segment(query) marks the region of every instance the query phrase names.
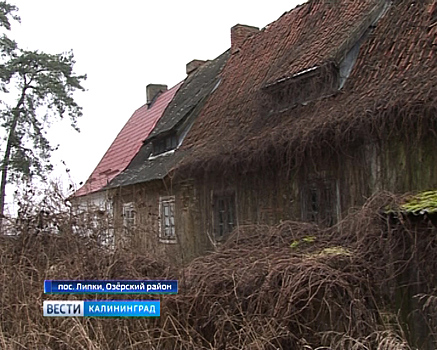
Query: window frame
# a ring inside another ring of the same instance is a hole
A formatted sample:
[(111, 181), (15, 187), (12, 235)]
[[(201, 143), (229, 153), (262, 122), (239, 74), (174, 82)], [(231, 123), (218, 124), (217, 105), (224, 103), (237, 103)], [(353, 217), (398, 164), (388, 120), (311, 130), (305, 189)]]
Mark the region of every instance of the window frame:
[(308, 222), (312, 222), (324, 227), (333, 227), (339, 220), (339, 194), (338, 183), (336, 180), (329, 178), (324, 177), (320, 178), (314, 178), (307, 181), (304, 185), (301, 191), (301, 198), (302, 220)]
[(273, 112), (279, 112), (291, 109), (299, 105), (306, 105), (311, 102), (336, 94), (339, 89), (340, 83), (340, 78), (339, 69), (333, 64), (327, 64), (319, 66), (315, 66), (297, 73), (293, 77), (266, 85), (261, 89), (270, 96), (270, 104), (269, 109)]
[[(134, 202), (126, 202), (128, 203), (123, 203), (122, 209), (123, 219), (123, 228), (127, 230), (131, 230), (135, 229), (137, 223), (137, 219), (136, 210)], [(131, 215), (130, 217), (126, 216), (130, 214)]]
[(166, 137), (161, 137), (157, 139), (152, 142), (152, 152), (151, 156), (154, 157), (161, 155), (176, 149), (178, 146), (178, 137), (176, 133), (172, 133), (165, 136)]
[[(163, 196), (159, 198), (159, 241), (162, 243), (177, 243), (176, 227), (175, 222), (175, 214), (176, 210), (175, 201), (175, 196)], [(170, 230), (171, 235), (167, 235), (167, 230)], [(168, 216), (165, 212), (168, 207)], [(169, 219), (167, 223), (166, 219), (167, 215)]]
[(213, 226), (214, 240), (216, 243), (223, 242), (229, 235), (238, 225), (237, 222), (235, 193), (227, 193), (225, 194), (218, 194), (213, 196)]

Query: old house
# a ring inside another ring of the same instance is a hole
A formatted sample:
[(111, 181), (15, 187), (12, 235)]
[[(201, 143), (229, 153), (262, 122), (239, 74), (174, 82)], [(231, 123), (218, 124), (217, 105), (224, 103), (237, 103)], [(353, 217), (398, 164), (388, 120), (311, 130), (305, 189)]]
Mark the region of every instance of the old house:
[[(131, 131), (123, 130), (86, 184), (76, 195), (78, 199), (109, 194), (114, 207), (114, 221), (120, 241), (130, 235), (138, 245), (152, 251), (187, 260), (219, 245), (236, 226), (248, 224), (276, 224), (287, 219), (310, 221), (326, 226), (334, 225), (354, 207), (359, 206), (374, 193), (381, 190), (400, 192), (425, 190), (437, 186), (436, 125), (436, 54), (437, 48), (436, 1), (395, 0), (329, 1), (310, 0), (283, 15), (276, 21), (262, 29), (241, 25), (231, 28), (231, 50), (214, 60), (206, 62), (195, 60), (187, 66), (187, 79), (135, 113), (148, 116), (128, 124), (142, 135), (130, 138)], [(153, 122), (142, 125), (148, 117)], [(126, 139), (135, 143), (127, 147)]]
[[(171, 171), (185, 156), (185, 152), (181, 151), (181, 147), (200, 111), (212, 93), (217, 89), (221, 82), (220, 73), (229, 56), (229, 52), (225, 52), (216, 59), (209, 61), (194, 60), (187, 65), (187, 77), (167, 106), (161, 117), (140, 149), (127, 168), (112, 180), (105, 189), (110, 191), (114, 204), (115, 220), (119, 241), (130, 237), (137, 245), (142, 247), (146, 250), (157, 252), (166, 252), (171, 256), (183, 259), (198, 255), (205, 244), (192, 235), (195, 231), (192, 226), (199, 219), (194, 209), (189, 206), (189, 201), (196, 196), (189, 182), (173, 183)], [(127, 219), (127, 213), (131, 209), (134, 214)]]
[(222, 73), (221, 83), (205, 105), (181, 148), (187, 154), (175, 170), (174, 181), (191, 181), (195, 195), (188, 196), (186, 205), (196, 216), (186, 215), (185, 219), (194, 221), (182, 224), (192, 228), (200, 243), (207, 237), (212, 246), (221, 242), (232, 229), (239, 225), (258, 223), (275, 224), (287, 219), (311, 221), (327, 226), (335, 224), (352, 208), (360, 205), (376, 191), (387, 190), (398, 193), (437, 187), (436, 123), (437, 75), (437, 34), (435, 2), (404, 0), (323, 1), (311, 0), (287, 13), (257, 33), (231, 47), (231, 55)]
[[(77, 214), (83, 216), (89, 217), (83, 218), (88, 226), (93, 225), (100, 216), (104, 216), (111, 230), (108, 234), (112, 235), (112, 230), (113, 204), (108, 192), (105, 187), (111, 180), (125, 169), (141, 147), (142, 143), (148, 136), (181, 85), (180, 83), (169, 90), (163, 85), (151, 84), (146, 87), (147, 97), (147, 103), (136, 110), (117, 136), (84, 185), (78, 190), (74, 194), (71, 201)], [(133, 209), (126, 208), (125, 217), (127, 223), (133, 215)]]
[[(152, 254), (166, 255), (175, 262), (183, 263), (220, 245), (234, 229), (242, 225), (261, 224), (275, 225), (285, 220), (313, 221), (321, 226), (333, 226), (374, 194), (382, 190), (401, 193), (431, 190), (411, 198), (401, 205), (401, 214), (377, 215), (377, 220), (393, 221), (392, 227), (375, 229), (382, 235), (370, 236), (371, 246), (386, 245), (378, 254), (387, 257), (385, 270), (397, 269), (381, 288), (391, 290), (381, 295), (387, 296), (395, 322), (384, 318), (383, 310), (378, 310), (378, 323), (390, 323), (408, 333), (412, 344), (422, 344), (418, 348), (435, 348), (427, 338), (435, 320), (422, 318), (412, 312), (421, 307), (413, 297), (425, 292), (435, 300), (435, 264), (431, 264), (436, 248), (437, 128), (437, 1), (397, 0), (309, 0), (262, 29), (240, 25), (231, 28), (231, 49), (213, 61), (205, 62), (194, 61), (188, 70), (188, 76), (167, 101), (153, 130), (137, 144), (129, 159), (100, 191), (107, 193), (113, 201), (114, 220), (118, 242), (128, 238), (137, 246)], [(248, 280), (233, 266), (226, 271), (231, 286), (226, 297), (243, 300), (242, 305), (255, 295), (252, 288), (245, 296), (236, 289)], [(311, 311), (311, 323), (325, 323), (319, 317), (319, 305), (326, 302), (329, 318), (336, 319), (336, 313), (331, 313), (330, 290)], [(289, 270), (276, 279), (262, 270), (257, 279), (273, 280), (272, 285), (282, 293), (283, 282), (297, 270)], [(266, 320), (276, 318), (276, 309), (288, 309), (291, 299), (285, 293), (284, 303), (275, 305)], [(238, 256), (253, 236), (247, 234), (232, 256)], [(362, 324), (364, 314), (360, 312), (346, 317), (352, 323)], [(393, 250), (387, 232), (399, 239), (400, 253)], [(208, 257), (206, 266), (213, 266), (217, 256), (223, 257), (229, 252), (224, 249), (219, 254)], [(230, 260), (222, 259), (211, 275), (221, 276), (223, 266)], [(377, 278), (370, 270), (377, 264), (364, 264), (367, 276), (363, 280)], [(313, 289), (312, 272), (306, 273), (305, 289)], [(348, 267), (350, 252), (336, 246), (344, 257), (343, 263)], [(251, 252), (259, 246), (249, 244), (243, 258), (252, 259)], [(210, 315), (205, 311), (197, 324), (204, 328)], [(342, 226), (328, 232), (310, 227), (320, 234), (341, 233)], [(377, 308), (377, 303), (369, 292), (370, 303), (365, 307)], [(248, 264), (245, 271), (265, 269), (254, 264)], [(212, 279), (219, 290), (226, 279)], [(148, 111), (152, 110), (168, 92), (160, 95)], [(277, 270), (298, 261), (294, 256)], [(322, 333), (337, 333), (336, 329), (327, 326)], [(245, 320), (247, 310), (244, 305), (239, 311)], [(247, 231), (262, 235), (264, 228)], [(360, 289), (362, 285), (353, 281), (353, 289)], [(306, 305), (316, 294), (301, 301)], [(364, 235), (349, 228), (353, 236)], [(288, 245), (279, 254), (289, 254)], [(264, 266), (272, 264), (269, 254)], [(211, 340), (217, 334), (212, 325)], [(323, 280), (337, 279), (335, 274)], [(359, 258), (367, 263), (367, 255)], [(269, 300), (263, 305), (270, 309)], [(223, 299), (213, 303), (219, 306)]]

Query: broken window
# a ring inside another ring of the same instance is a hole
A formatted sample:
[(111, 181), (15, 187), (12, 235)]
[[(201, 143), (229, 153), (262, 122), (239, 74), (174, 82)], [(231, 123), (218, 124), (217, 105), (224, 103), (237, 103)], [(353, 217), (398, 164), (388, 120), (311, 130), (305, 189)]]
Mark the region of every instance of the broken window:
[(306, 184), (302, 191), (302, 216), (304, 221), (314, 222), (325, 227), (333, 226), (337, 221), (338, 199), (336, 181), (325, 179), (318, 179)]
[(131, 230), (135, 227), (136, 223), (136, 214), (134, 206), (135, 205), (131, 202), (127, 203), (123, 203), (123, 225), (126, 229)]
[(160, 240), (163, 242), (176, 242), (175, 221), (175, 196), (170, 196), (168, 197), (160, 197)]
[(221, 241), (232, 231), (236, 224), (235, 219), (235, 195), (229, 195), (225, 196), (214, 196), (214, 225), (215, 241)]

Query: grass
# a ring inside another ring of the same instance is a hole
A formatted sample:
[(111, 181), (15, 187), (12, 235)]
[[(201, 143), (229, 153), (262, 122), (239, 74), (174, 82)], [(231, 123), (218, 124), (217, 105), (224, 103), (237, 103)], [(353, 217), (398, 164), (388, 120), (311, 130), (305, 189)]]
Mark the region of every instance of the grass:
[[(197, 258), (185, 266), (171, 266), (168, 261), (149, 256), (135, 247), (111, 250), (101, 245), (97, 234), (89, 236), (65, 228), (61, 234), (46, 233), (28, 225), (16, 225), (15, 230), (20, 233), (16, 238), (0, 237), (0, 348), (5, 349), (48, 349), (52, 350), (81, 349), (107, 350), (112, 349), (315, 349), (363, 349), (401, 350), (427, 347), (412, 335), (408, 317), (403, 320), (402, 315), (424, 315), (424, 321), (416, 326), (426, 330), (426, 341), (434, 346), (437, 340), (436, 276), (437, 264), (434, 259), (437, 247), (437, 235), (428, 235), (420, 242), (415, 234), (421, 229), (404, 222), (390, 223), (381, 216), (380, 210), (391, 198), (379, 197), (371, 200), (361, 209), (333, 228), (323, 229), (307, 223), (285, 222), (277, 226), (241, 226), (216, 252)], [(43, 295), (44, 279), (179, 279), (180, 294), (161, 296), (161, 317), (157, 319), (47, 318), (42, 317), (42, 301), (52, 299), (114, 299), (138, 299), (138, 296), (90, 295)], [(414, 298), (415, 304), (399, 299), (402, 294)], [(72, 218), (66, 215), (61, 222), (71, 222)], [(413, 309), (404, 310), (405, 305), (415, 305)]]

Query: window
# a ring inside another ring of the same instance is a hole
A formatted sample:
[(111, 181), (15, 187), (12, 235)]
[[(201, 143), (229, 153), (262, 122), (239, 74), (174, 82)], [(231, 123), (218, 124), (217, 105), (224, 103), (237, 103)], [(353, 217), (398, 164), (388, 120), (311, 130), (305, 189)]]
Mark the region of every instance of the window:
[(174, 214), (175, 212), (175, 199), (174, 195), (169, 197), (161, 197), (160, 200), (160, 241), (168, 243), (176, 241), (175, 222)]
[(339, 81), (338, 70), (335, 65), (331, 64), (320, 66), (316, 66), (297, 73), (293, 77), (266, 85), (263, 89), (270, 97), (266, 100), (269, 105), (268, 108), (272, 111), (280, 111), (292, 108), (299, 104), (305, 105), (309, 102), (329, 96), (338, 90)]
[(136, 214), (134, 206), (135, 205), (131, 202), (127, 203), (123, 203), (123, 225), (126, 229), (130, 230), (134, 228), (136, 224)]
[(320, 179), (316, 180), (313, 180), (304, 187), (302, 193), (302, 215), (304, 221), (314, 222), (325, 227), (333, 226), (337, 220), (338, 201), (337, 188), (335, 181), (324, 179)]
[(178, 144), (178, 139), (176, 134), (172, 134), (162, 138), (158, 139), (153, 142), (153, 156), (154, 156), (167, 152), (176, 148)]
[(216, 196), (214, 199), (214, 225), (215, 241), (221, 241), (232, 231), (236, 224), (235, 219), (235, 198), (233, 194), (228, 196)]

